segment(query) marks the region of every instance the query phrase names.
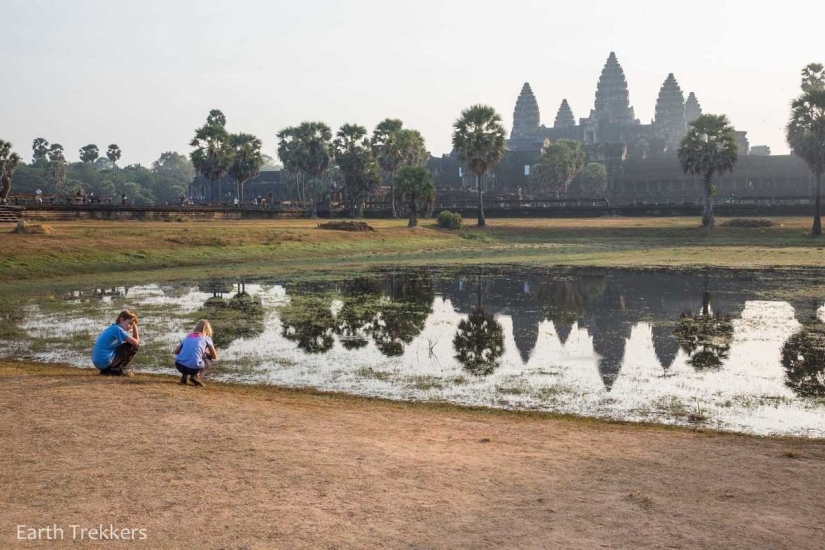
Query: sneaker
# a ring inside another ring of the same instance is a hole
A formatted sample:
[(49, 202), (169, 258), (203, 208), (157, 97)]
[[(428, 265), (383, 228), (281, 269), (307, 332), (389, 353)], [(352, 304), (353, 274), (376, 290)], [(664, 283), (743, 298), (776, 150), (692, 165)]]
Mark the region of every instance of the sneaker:
[(109, 376), (113, 374), (112, 371), (111, 367), (106, 367), (108, 368), (100, 369), (99, 371), (99, 375), (105, 376)]
[(205, 387), (205, 383), (203, 382), (202, 373), (198, 373), (198, 374), (190, 376), (190, 379), (195, 386), (204, 387)]

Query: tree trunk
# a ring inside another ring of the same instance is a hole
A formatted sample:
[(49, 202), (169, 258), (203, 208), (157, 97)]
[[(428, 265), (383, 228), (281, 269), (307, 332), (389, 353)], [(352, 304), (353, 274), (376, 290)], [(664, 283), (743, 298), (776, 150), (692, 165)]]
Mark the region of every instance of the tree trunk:
[(417, 216), (417, 211), (416, 204), (414, 201), (411, 207), (411, 212), (408, 227), (412, 228), (413, 227), (417, 227), (418, 223)]
[(712, 176), (704, 176), (704, 187), (705, 193), (702, 218), (702, 225), (709, 228), (713, 228), (715, 224), (711, 192), (711, 180)]
[(241, 181), (240, 184), (240, 197), (239, 199), (240, 203), (243, 203), (244, 199), (244, 183), (246, 182)]
[(390, 177), (391, 175), (391, 196), (390, 194), (392, 216), (394, 219), (398, 218), (395, 202), (394, 187), (394, 176), (395, 170), (391, 170)]
[(0, 178), (0, 203), (6, 204), (11, 187), (11, 177), (4, 172)]
[(816, 174), (816, 186), (815, 209), (812, 231), (812, 236), (819, 236), (822, 234), (821, 221), (820, 196), (821, 198), (821, 180), (822, 172)]
[(476, 174), (477, 189), (478, 199), (478, 216), (477, 225), (480, 227), (484, 227), (486, 224), (483, 207), (483, 203), (481, 181), (481, 174)]

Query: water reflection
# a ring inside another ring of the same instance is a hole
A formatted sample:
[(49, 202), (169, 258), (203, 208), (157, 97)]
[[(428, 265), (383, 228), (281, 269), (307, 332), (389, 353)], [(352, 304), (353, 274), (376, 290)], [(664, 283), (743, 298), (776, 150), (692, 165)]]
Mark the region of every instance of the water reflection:
[(468, 318), (460, 321), (453, 339), (453, 346), (455, 350), (455, 357), (467, 371), (477, 376), (486, 376), (492, 374), (499, 365), (500, 359), (504, 352), (504, 335), (502, 325), (496, 321), (493, 315), (485, 311), (482, 304), (483, 292), (480, 275), (476, 284), (477, 292), (477, 305)]
[[(222, 375), (228, 379), (301, 386), (402, 399), (439, 399), (471, 404), (547, 410), (637, 420), (685, 423), (698, 406), (708, 426), (765, 433), (820, 434), (825, 428), (825, 383), (825, 330), (812, 323), (822, 301), (765, 300), (787, 283), (780, 279), (724, 271), (699, 274), (591, 269), (566, 271), (506, 268), (463, 268), (437, 274), (424, 271), (389, 270), (338, 281), (292, 281), (273, 278), (139, 286), (128, 289), (84, 289), (38, 297), (0, 297), (0, 355), (88, 363), (87, 341), (124, 306), (136, 310), (140, 316), (146, 348), (139, 367), (166, 372), (170, 348), (198, 316), (211, 319), (222, 358)], [(55, 321), (65, 328), (65, 338), (54, 338)]]
[(728, 356), (734, 332), (733, 324), (729, 316), (718, 313), (710, 313), (710, 292), (706, 290), (703, 294), (703, 304), (701, 313), (694, 315), (688, 313), (682, 314), (674, 332), (680, 347), (689, 356), (687, 363), (699, 370), (720, 368)]
[(261, 299), (246, 292), (244, 283), (237, 283), (238, 292), (228, 299), (221, 297), (224, 293), (232, 291), (234, 287), (230, 286), (209, 285), (206, 292), (210, 292), (214, 295), (206, 300), (202, 308), (195, 313), (194, 317), (209, 319), (214, 331), (213, 341), (216, 347), (225, 348), (238, 338), (254, 338), (264, 332), (264, 320), (265, 314)]
[(817, 320), (812, 320), (799, 331), (792, 335), (784, 344), (781, 351), (782, 364), (786, 371), (786, 385), (798, 395), (804, 397), (825, 397), (825, 324)]

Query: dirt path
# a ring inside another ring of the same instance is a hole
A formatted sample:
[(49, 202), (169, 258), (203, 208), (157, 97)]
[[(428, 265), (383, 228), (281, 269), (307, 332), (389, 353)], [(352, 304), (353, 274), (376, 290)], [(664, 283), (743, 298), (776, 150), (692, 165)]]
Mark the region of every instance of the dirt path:
[[(63, 528), (63, 540), (39, 542), (44, 547), (236, 548), (822, 548), (825, 544), (825, 444), (821, 442), (767, 439), (686, 431), (390, 403), (276, 390), (211, 385), (204, 389), (177, 386), (171, 378), (139, 376), (133, 380), (102, 378), (78, 369), (35, 368), (0, 362), (0, 548), (25, 548), (38, 543), (16, 541), (18, 526)], [(142, 529), (146, 540), (133, 542), (74, 540), (70, 525), (92, 526)]]

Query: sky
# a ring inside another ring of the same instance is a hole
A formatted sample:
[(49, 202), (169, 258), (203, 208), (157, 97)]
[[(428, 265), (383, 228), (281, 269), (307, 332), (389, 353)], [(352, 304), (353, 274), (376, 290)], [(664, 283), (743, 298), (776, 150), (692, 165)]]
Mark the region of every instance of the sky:
[(224, 111), (229, 131), (253, 133), (262, 139), (264, 152), (276, 158), (277, 131), (304, 121), (323, 121), (336, 131), (345, 122), (363, 125), (370, 131), (384, 118), (398, 118), (423, 134), (430, 152), (437, 156), (450, 152), (452, 125), (463, 109), (478, 103), (494, 106), (509, 133), (513, 122), (513, 107), (524, 82), (529, 82), (538, 100), (542, 123), (551, 127), (562, 98), (568, 100), (576, 118), (589, 116), (599, 75), (610, 52), (614, 50), (627, 78), (631, 104), (642, 124), (652, 121), (659, 88), (672, 71), (685, 95), (694, 91), (705, 113), (726, 114), (737, 129), (747, 131), (751, 145), (770, 145), (773, 154), (788, 154), (783, 132), (792, 98), (799, 93), (800, 71), (809, 62), (825, 62), (825, 41), (817, 27), (825, 17), (825, 2), (788, 0), (771, 4), (734, 0), (671, 2), (641, 0), (570, 2), (531, 1), (399, 0), (231, 0), (0, 0), (0, 138), (13, 142), (14, 150), (30, 162), (32, 140), (41, 137), (64, 146), (68, 160), (77, 160), (79, 147), (95, 142), (104, 153), (109, 143), (117, 143), (124, 153), (119, 164), (150, 164), (165, 151), (190, 152), (189, 142), (212, 108)]

